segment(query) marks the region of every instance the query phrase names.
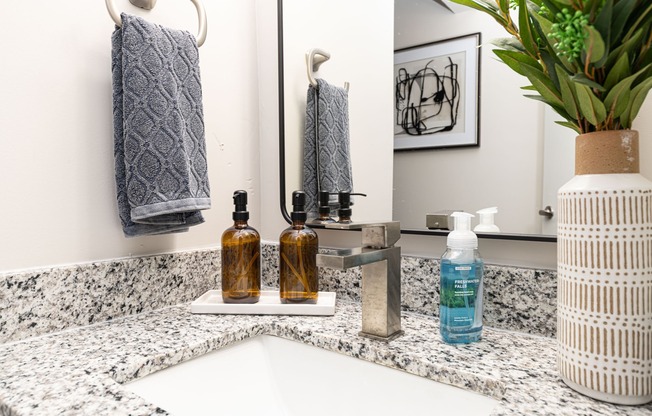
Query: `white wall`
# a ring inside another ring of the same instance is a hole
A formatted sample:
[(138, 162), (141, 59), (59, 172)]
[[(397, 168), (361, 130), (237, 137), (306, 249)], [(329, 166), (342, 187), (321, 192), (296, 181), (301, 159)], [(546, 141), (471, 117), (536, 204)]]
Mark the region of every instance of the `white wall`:
[[(232, 192), (238, 188), (250, 191), (251, 224), (260, 230), (265, 240), (276, 241), (281, 230), (287, 226), (279, 213), (278, 152), (276, 86), (275, 2), (271, 0), (238, 0), (204, 1), (208, 16), (208, 37), (200, 52), (213, 209), (205, 212), (206, 222), (183, 235), (124, 239), (117, 216), (113, 178), (110, 43), (113, 24), (102, 1), (86, 2), (63, 1), (30, 3), (0, 0), (4, 18), (0, 30), (3, 58), (0, 62), (0, 267), (0, 272), (218, 246), (222, 231), (231, 224)], [(508, 242), (481, 240), (483, 256), (493, 263), (555, 267), (555, 244)], [(196, 15), (191, 3), (180, 1), (159, 2), (152, 12), (141, 12), (124, 0), (114, 0), (117, 8), (168, 26), (196, 31)], [(404, 253), (437, 257), (443, 252), (445, 238), (403, 235), (399, 243)], [(369, 6), (365, 14), (367, 23), (356, 30), (371, 30), (375, 13), (387, 21), (377, 23), (390, 38), (393, 17), (389, 15), (385, 1), (380, 8)], [(652, 157), (652, 118), (639, 117), (634, 127), (641, 131), (641, 157)], [(320, 232), (320, 242), (326, 245), (352, 246), (359, 243), (359, 233)], [(391, 173), (391, 159), (382, 164), (363, 159), (359, 169), (379, 169)], [(652, 177), (652, 163), (642, 163), (642, 174)], [(652, 112), (652, 100), (648, 99), (640, 114)], [(464, 20), (473, 25), (476, 18), (464, 12)], [(391, 186), (387, 186), (385, 201), (391, 201)], [(483, 80), (483, 91), (494, 82)], [(391, 77), (391, 60), (386, 67)], [(503, 70), (500, 76), (509, 76), (509, 71)], [(358, 84), (352, 82), (352, 95)], [(392, 97), (387, 97), (387, 104), (391, 107)], [(380, 31), (377, 39), (385, 39)]]
[(541, 163), (543, 107), (539, 102), (525, 98), (520, 87), (527, 84), (526, 80), (511, 71), (493, 56), (491, 40), (506, 35), (493, 20), (470, 9), (462, 13), (452, 14), (433, 1), (401, 0), (396, 2), (395, 45), (396, 50), (478, 32), (482, 38), (480, 77), (480, 147), (395, 152), (394, 161), (394, 218), (401, 220), (404, 228), (425, 228), (425, 214), (446, 209), (459, 209), (474, 213), (478, 209), (498, 205), (497, 222), (503, 232), (520, 233), (540, 233), (540, 218), (536, 214), (541, 207)]
[[(500, 211), (498, 220), (503, 231), (509, 231), (513, 221), (527, 215), (523, 220), (537, 232), (538, 226), (530, 212), (543, 206), (539, 188), (542, 178), (541, 161), (524, 155), (542, 154), (542, 141), (543, 104), (523, 97), (519, 87), (528, 83), (496, 59), (491, 52), (492, 45), (487, 45), (482, 52), (481, 85), (481, 147), (474, 152), (467, 149), (416, 154), (400, 152), (395, 159), (395, 187), (394, 210), (409, 211), (415, 209), (409, 207), (408, 182), (420, 177), (438, 185), (432, 196), (439, 197), (438, 208), (448, 208), (450, 186), (440, 187), (441, 170), (450, 171), (461, 164), (468, 168), (469, 176), (477, 179), (473, 191), (487, 200), (485, 206), (495, 204), (491, 198), (496, 188), (503, 188), (508, 184), (518, 190), (518, 196), (497, 204)], [(396, 0), (397, 15), (405, 20), (396, 20), (395, 48), (401, 48), (480, 31), (485, 44), (505, 34), (493, 20), (484, 14), (456, 5), (457, 14), (448, 14), (442, 20), (441, 9), (434, 2), (417, 0)], [(556, 268), (556, 244), (532, 242), (490, 240), (480, 239), (480, 249), (485, 259), (492, 263), (531, 267)], [(652, 179), (652, 118), (644, 117), (652, 111), (652, 99), (648, 97), (633, 128), (640, 131), (641, 174)], [(445, 249), (444, 237), (403, 235), (401, 243), (404, 253), (438, 257)], [(423, 227), (422, 216), (411, 212), (419, 227)], [(429, 168), (413, 169), (423, 163), (423, 158), (428, 158)], [(511, 148), (510, 152), (499, 151), (503, 144)], [(480, 178), (490, 184), (480, 186)], [(507, 167), (506, 173), (501, 167)]]
[[(276, 45), (276, 2), (271, 0), (246, 0), (204, 1), (208, 19), (208, 35), (200, 53), (212, 209), (204, 212), (206, 222), (184, 234), (127, 239), (122, 235), (115, 198), (112, 132), (110, 38), (114, 25), (102, 1), (88, 2), (82, 10), (79, 2), (70, 1), (29, 3), (0, 0), (5, 18), (0, 28), (4, 58), (0, 67), (0, 137), (2, 148), (0, 155), (0, 272), (220, 246), (221, 232), (231, 224), (232, 194), (235, 189), (246, 189), (250, 195), (251, 224), (260, 230), (264, 240), (276, 241), (280, 232), (287, 226), (280, 214), (279, 201)], [(391, 78), (393, 4), (388, 0), (381, 3), (369, 0), (355, 5), (312, 2), (311, 17), (325, 6), (333, 15), (332, 25), (324, 26), (319, 37), (308, 42), (332, 51), (334, 59), (321, 75), (335, 83), (343, 75), (351, 84), (352, 156), (361, 162), (353, 166), (356, 189), (371, 193), (367, 201), (360, 200), (353, 215), (373, 211), (373, 219), (391, 218), (391, 132), (386, 115), (391, 113), (390, 91), (380, 107), (375, 100), (368, 105), (379, 79)], [(118, 9), (170, 27), (196, 31), (197, 17), (192, 3), (180, 1), (159, 2), (153, 11), (139, 10), (125, 0), (113, 0)], [(286, 0), (289, 17), (289, 40), (302, 38), (300, 23), (311, 25), (314, 21), (299, 13), (307, 7), (296, 0)], [(350, 42), (348, 38), (371, 10), (375, 27), (360, 41)], [(307, 87), (302, 46), (295, 63), (302, 75), (288, 77)], [(357, 57), (372, 67), (387, 68), (371, 78), (358, 65)], [(384, 168), (365, 177), (367, 155)], [(348, 9), (346, 30), (338, 16), (343, 9)]]
[[(31, 2), (0, 0), (3, 19), (0, 32), (3, 57), (0, 63), (0, 260), (0, 272), (131, 256), (219, 246), (222, 231), (231, 224), (232, 194), (237, 188), (250, 191), (251, 223), (258, 228), (260, 223), (260, 188), (257, 45), (255, 0), (204, 1), (208, 19), (207, 41), (200, 49), (200, 58), (212, 209), (204, 212), (206, 222), (184, 234), (127, 239), (123, 236), (117, 212), (113, 174), (110, 39), (114, 26), (103, 1), (45, 1)], [(190, 1), (160, 1), (152, 12), (141, 11), (124, 0), (114, 0), (118, 9), (167, 26), (197, 32), (197, 15)]]
[(367, 193), (367, 198), (356, 197), (353, 212), (353, 220), (391, 220), (392, 180), (392, 152), (393, 146), (392, 123), (393, 113), (391, 88), (384, 88), (392, 83), (393, 41), (393, 0), (284, 0), (284, 36), (286, 151), (287, 193), (286, 200), (290, 201), (291, 191), (302, 188), (301, 176), (302, 170), (306, 93), (309, 84), (306, 71), (305, 53), (313, 48), (319, 48), (331, 53), (331, 58), (321, 66), (315, 76), (342, 87), (346, 81), (350, 83), (349, 102), (350, 145), (353, 183), (355, 192)]

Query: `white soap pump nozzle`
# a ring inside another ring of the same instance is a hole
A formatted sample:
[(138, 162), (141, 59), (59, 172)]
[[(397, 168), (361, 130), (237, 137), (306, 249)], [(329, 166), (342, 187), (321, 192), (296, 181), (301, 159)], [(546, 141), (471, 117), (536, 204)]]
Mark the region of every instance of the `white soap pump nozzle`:
[(491, 207), (479, 210), (476, 212), (479, 216), (479, 223), (474, 229), (475, 232), (484, 232), (489, 233), (496, 232), (500, 232), (499, 227), (494, 224), (494, 215), (498, 212), (496, 207)]
[(458, 211), (451, 213), (451, 215), (454, 219), (454, 230), (450, 232), (447, 238), (447, 246), (450, 248), (457, 248), (476, 249), (478, 246), (478, 242), (476, 234), (471, 229), (471, 220), (474, 216), (469, 213)]

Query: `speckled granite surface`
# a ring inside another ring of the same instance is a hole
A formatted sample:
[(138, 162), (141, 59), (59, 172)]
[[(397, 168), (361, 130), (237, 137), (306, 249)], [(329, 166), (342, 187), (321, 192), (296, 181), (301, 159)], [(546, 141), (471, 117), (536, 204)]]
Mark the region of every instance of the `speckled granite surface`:
[[(219, 288), (220, 264), (220, 251), (215, 249), (132, 258), (9, 274), (0, 274), (0, 343), (22, 339), (72, 327), (90, 324), (155, 309), (172, 304), (194, 300), (207, 290)], [(493, 266), (486, 266), (484, 325), (546, 336), (555, 336), (556, 320), (556, 272)], [(439, 297), (439, 264), (437, 260), (403, 256), (402, 261), (402, 302), (404, 310), (437, 316)], [(322, 269), (320, 273), (320, 290), (337, 292), (340, 298), (360, 301), (361, 268), (356, 268), (345, 271)], [(278, 288), (278, 244), (264, 243), (262, 247), (262, 265), (263, 287)]]
[[(481, 342), (465, 346), (450, 346), (439, 341), (437, 318), (411, 313), (403, 313), (404, 336), (388, 344), (357, 337), (361, 319), (359, 307), (355, 302), (339, 300), (334, 317), (242, 316), (192, 315), (187, 303), (112, 321), (12, 343), (0, 344), (0, 415), (134, 415), (167, 414), (164, 410), (123, 389), (120, 384), (248, 337), (269, 334), (296, 340), (396, 368), (475, 391), (501, 400), (493, 415), (622, 415), (639, 416), (652, 414), (652, 403), (642, 407), (616, 406), (591, 400), (562, 385), (555, 369), (555, 341), (549, 338), (487, 329)], [(219, 401), (219, 391), (214, 396)]]
[(85, 325), (152, 310), (182, 302), (194, 300), (209, 289), (215, 289), (220, 275), (220, 250), (202, 250), (197, 251), (131, 258), (16, 273), (0, 274), (0, 343), (22, 339), (72, 327)]
[[(485, 266), (484, 324), (496, 328), (552, 337), (556, 336), (556, 316), (557, 288), (556, 271), (530, 269), (490, 265)], [(401, 265), (402, 291), (402, 306), (404, 310), (438, 317), (439, 293), (439, 261), (433, 259), (403, 256)], [(320, 290), (337, 292), (340, 298), (360, 301), (361, 268), (355, 268), (345, 271), (326, 269), (320, 269)], [(263, 284), (269, 288), (278, 287), (278, 268), (275, 261), (267, 262), (263, 269), (264, 280)], [(278, 245), (268, 244), (263, 250), (265, 258), (277, 259), (278, 254)]]

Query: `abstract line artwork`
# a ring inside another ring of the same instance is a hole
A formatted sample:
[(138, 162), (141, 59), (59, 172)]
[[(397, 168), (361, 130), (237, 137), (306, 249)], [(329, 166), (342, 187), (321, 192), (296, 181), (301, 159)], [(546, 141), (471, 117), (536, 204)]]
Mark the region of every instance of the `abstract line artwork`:
[(395, 150), (408, 149), (465, 146), (478, 146), (477, 136), (478, 114), (479, 34), (462, 37), (395, 51), (394, 88), (395, 101), (394, 122)]
[(397, 117), (396, 124), (402, 131), (409, 135), (419, 135), (450, 131), (456, 126), (459, 112), (460, 96), (460, 85), (458, 79), (459, 64), (455, 63), (451, 57), (447, 56), (442, 59), (443, 70), (438, 69), (434, 59), (428, 60), (425, 65), (414, 72), (409, 72), (408, 65), (399, 67), (396, 79), (395, 91), (396, 113)]

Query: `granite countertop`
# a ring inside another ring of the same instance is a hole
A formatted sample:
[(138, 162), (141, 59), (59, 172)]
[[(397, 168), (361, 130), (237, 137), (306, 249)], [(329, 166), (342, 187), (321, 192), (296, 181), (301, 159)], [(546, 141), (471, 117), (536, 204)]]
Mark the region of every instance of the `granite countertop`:
[(191, 315), (189, 303), (107, 322), (0, 345), (0, 415), (142, 415), (167, 413), (138, 396), (123, 389), (120, 384), (248, 337), (266, 334), (292, 339), (379, 363), (475, 391), (500, 400), (494, 415), (652, 415), (652, 403), (642, 407), (615, 406), (587, 398), (562, 385), (555, 369), (555, 339), (485, 328), (482, 342), (463, 346), (451, 346), (439, 341), (438, 319), (413, 313), (403, 313), (402, 325), (406, 335), (388, 344), (357, 336), (361, 320), (359, 303), (338, 299), (335, 316), (329, 317), (226, 315)]

